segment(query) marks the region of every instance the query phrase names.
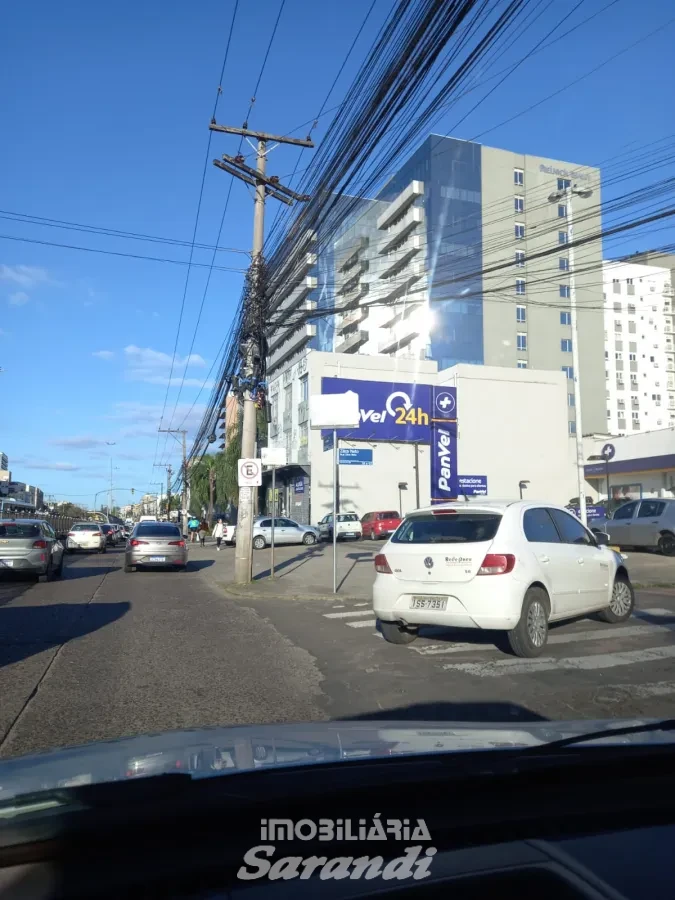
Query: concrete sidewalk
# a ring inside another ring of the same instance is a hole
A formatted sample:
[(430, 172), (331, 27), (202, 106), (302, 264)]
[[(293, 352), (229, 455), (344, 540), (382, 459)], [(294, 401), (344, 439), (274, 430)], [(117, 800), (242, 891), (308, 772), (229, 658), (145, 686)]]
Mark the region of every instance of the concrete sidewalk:
[[(190, 545), (190, 559), (211, 558), (215, 564), (203, 573), (233, 596), (253, 596), (272, 599), (285, 596), (306, 599), (333, 596), (333, 553), (331, 544), (318, 544), (311, 546), (284, 546), (275, 548), (275, 579), (270, 578), (270, 548), (253, 553), (253, 581), (249, 587), (233, 584), (235, 548), (223, 546), (217, 553), (214, 542), (208, 542), (205, 548)], [(385, 544), (366, 541), (337, 543), (338, 566), (338, 595), (344, 599), (371, 600), (374, 575), (373, 559)], [(626, 562), (632, 582), (636, 588), (675, 588), (675, 559), (645, 552), (626, 553)]]

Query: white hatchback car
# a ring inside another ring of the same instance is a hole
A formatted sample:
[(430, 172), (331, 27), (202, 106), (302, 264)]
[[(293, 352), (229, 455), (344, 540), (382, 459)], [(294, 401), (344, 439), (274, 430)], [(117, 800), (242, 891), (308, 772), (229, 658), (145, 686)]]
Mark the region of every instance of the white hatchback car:
[(517, 656), (532, 657), (540, 655), (548, 638), (548, 623), (596, 612), (608, 623), (623, 622), (630, 617), (634, 604), (634, 594), (622, 556), (607, 546), (608, 535), (594, 535), (566, 510), (549, 504), (520, 501), (482, 501), (454, 502), (419, 510), (409, 515), (375, 558), (376, 577), (373, 589), (373, 608), (386, 641), (402, 645), (414, 640), (421, 625), (506, 631), (511, 649)]

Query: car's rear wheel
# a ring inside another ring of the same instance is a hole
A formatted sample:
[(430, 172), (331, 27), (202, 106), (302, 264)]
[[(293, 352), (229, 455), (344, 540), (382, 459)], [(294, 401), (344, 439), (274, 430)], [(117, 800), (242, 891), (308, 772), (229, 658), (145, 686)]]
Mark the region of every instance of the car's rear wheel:
[(375, 541), (376, 539), (376, 537), (374, 532), (371, 528), (369, 535), (371, 541)]
[(62, 554), (61, 557), (60, 562), (58, 566), (54, 571), (54, 576), (58, 577), (62, 576), (63, 572), (64, 564), (64, 555), (66, 554)]
[(253, 547), (258, 550), (264, 549), (266, 545), (265, 539), (259, 535), (253, 539)]
[(416, 640), (418, 636), (418, 632), (417, 628), (411, 629), (403, 626), (396, 622), (386, 622), (378, 619), (379, 624), (379, 628), (385, 640), (390, 643), (399, 645), (408, 644)]
[(50, 558), (45, 574), (39, 574), (37, 579), (39, 583), (46, 583), (52, 580), (54, 573), (51, 560)]
[(98, 552), (101, 553), (106, 553), (107, 551), (107, 547), (105, 544), (104, 546), (100, 548)]
[(128, 573), (132, 573), (136, 571), (136, 566), (134, 565), (130, 565), (125, 563), (124, 568), (124, 572), (128, 574)]
[(675, 535), (669, 532), (666, 532), (659, 537), (658, 547), (659, 551), (662, 555), (669, 556), (675, 556)]
[(312, 545), (316, 543), (316, 536), (310, 532), (309, 532), (304, 535), (302, 540), (303, 544), (308, 545)]
[(611, 624), (615, 624), (623, 622), (630, 618), (632, 614), (634, 606), (634, 591), (627, 576), (621, 574), (616, 577), (613, 588), (609, 606), (598, 614), (600, 619)]
[(548, 637), (548, 597), (544, 589), (539, 587), (530, 587), (526, 593), (522, 609), (521, 617), (516, 627), (507, 633), (508, 643), (513, 653), (519, 657), (532, 658), (540, 655), (546, 645)]

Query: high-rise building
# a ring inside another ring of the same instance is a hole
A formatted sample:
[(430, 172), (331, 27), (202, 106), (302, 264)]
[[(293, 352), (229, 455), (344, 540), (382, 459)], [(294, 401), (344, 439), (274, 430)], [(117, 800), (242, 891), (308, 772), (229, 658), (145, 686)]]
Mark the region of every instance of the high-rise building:
[(671, 274), (670, 269), (624, 261), (608, 261), (603, 266), (604, 298), (606, 390), (607, 396), (607, 431), (614, 435), (668, 428), (675, 423), (675, 375), (673, 338), (673, 313), (671, 301)]
[[(269, 332), (267, 369), (273, 402), (280, 417), (292, 415), (292, 407), (280, 402), (282, 393), (292, 397), (291, 380), (304, 377), (297, 362), (310, 349), (435, 361), (441, 370), (459, 363), (562, 371), (569, 376), (569, 433), (575, 431), (570, 305), (570, 209), (564, 201), (550, 200), (550, 195), (571, 185), (593, 190), (590, 199), (574, 198), (574, 239), (579, 240), (601, 234), (599, 169), (494, 148), (431, 134), (389, 180), (376, 198), (354, 201), (331, 242), (321, 240), (321, 233), (306, 235), (300, 258), (275, 295), (273, 317), (284, 325)], [(575, 262), (581, 392), (584, 432), (591, 433), (606, 430), (601, 240), (591, 240), (576, 249)], [(309, 322), (297, 313), (323, 310), (324, 314)]]
[(4, 471), (8, 471), (8, 457), (6, 453), (0, 451), (0, 470)]

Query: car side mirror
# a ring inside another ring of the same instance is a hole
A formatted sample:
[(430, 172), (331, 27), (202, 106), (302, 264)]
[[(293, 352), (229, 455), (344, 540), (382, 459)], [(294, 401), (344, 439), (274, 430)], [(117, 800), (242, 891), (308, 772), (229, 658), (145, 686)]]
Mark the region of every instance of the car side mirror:
[(605, 532), (595, 532), (596, 543), (600, 546), (608, 546), (610, 539), (610, 535)]

